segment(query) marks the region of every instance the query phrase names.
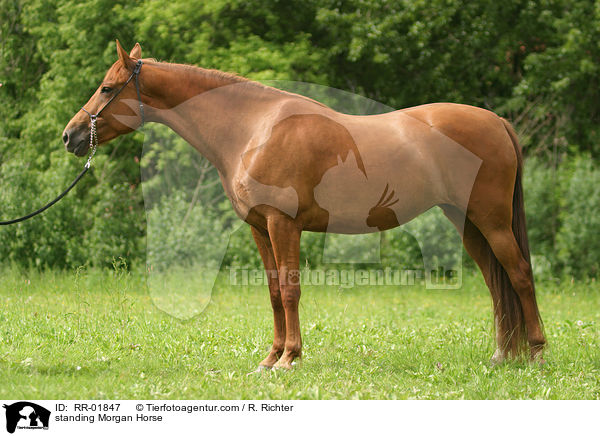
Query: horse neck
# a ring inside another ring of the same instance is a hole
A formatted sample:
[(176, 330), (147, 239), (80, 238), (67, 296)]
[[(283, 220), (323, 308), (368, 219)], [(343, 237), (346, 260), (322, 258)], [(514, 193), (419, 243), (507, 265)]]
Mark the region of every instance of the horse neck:
[(158, 122), (168, 126), (192, 145), (224, 175), (230, 172), (240, 161), (240, 157), (264, 114), (273, 108), (273, 104), (285, 97), (284, 93), (235, 76), (215, 71), (181, 65), (165, 64), (149, 64), (146, 78), (142, 81), (142, 85), (146, 84), (150, 98), (149, 104), (153, 109), (148, 116), (148, 120)]

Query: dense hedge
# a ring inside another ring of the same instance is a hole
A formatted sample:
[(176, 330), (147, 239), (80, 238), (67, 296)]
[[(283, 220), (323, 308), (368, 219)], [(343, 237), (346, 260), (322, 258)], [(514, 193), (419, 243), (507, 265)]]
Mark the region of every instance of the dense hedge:
[[(424, 0), (397, 1), (365, 0), (336, 1), (218, 0), (211, 1), (131, 2), (108, 0), (0, 0), (0, 218), (5, 219), (30, 211), (61, 190), (79, 170), (82, 162), (65, 153), (59, 137), (66, 123), (91, 94), (116, 56), (114, 38), (129, 47), (139, 40), (146, 56), (231, 71), (259, 80), (281, 79), (317, 83), (350, 91), (397, 108), (435, 101), (455, 101), (489, 108), (514, 121), (524, 145), (527, 162), (525, 189), (532, 248), (540, 263), (555, 274), (597, 275), (600, 225), (595, 212), (600, 204), (596, 160), (600, 154), (600, 62), (600, 9), (596, 3), (583, 0), (492, 1)], [(0, 229), (0, 256), (2, 261), (41, 267), (74, 267), (84, 264), (105, 266), (121, 256), (131, 264), (144, 264), (146, 252), (146, 217), (141, 189), (140, 160), (145, 135), (138, 133), (113, 141), (99, 153), (92, 176), (52, 210), (30, 222)], [(212, 225), (212, 232), (197, 240), (190, 227), (165, 245), (163, 262), (210, 247), (210, 239), (236, 223), (219, 190), (212, 184), (201, 199), (219, 207), (209, 223), (205, 213), (202, 225)], [(382, 255), (405, 263), (418, 262), (418, 249), (413, 236), (400, 232), (386, 235)], [(241, 229), (226, 257), (226, 262), (255, 263), (259, 262), (246, 229)], [(153, 165), (181, 164), (186, 145), (167, 136), (175, 151), (167, 156), (146, 155)], [(310, 262), (319, 263), (319, 235), (307, 235), (304, 251)], [(186, 193), (165, 200), (164, 208), (185, 207)], [(436, 217), (428, 218), (414, 231), (426, 233), (437, 225)], [(158, 128), (148, 128), (145, 138), (165, 134)]]

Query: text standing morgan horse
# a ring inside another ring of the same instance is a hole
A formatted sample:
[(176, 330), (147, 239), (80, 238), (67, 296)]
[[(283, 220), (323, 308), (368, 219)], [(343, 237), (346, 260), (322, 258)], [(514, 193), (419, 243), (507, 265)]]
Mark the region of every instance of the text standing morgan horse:
[[(117, 41), (118, 60), (108, 71), (99, 89), (66, 126), (63, 137), (67, 150), (83, 157), (89, 148), (90, 115), (102, 110), (97, 119), (97, 133), (100, 144), (136, 129), (144, 120), (166, 124), (192, 145), (218, 169), (225, 190), (237, 214), (249, 224), (267, 272), (277, 271), (268, 275), (270, 296), (274, 315), (274, 341), (269, 355), (260, 363), (260, 368), (289, 368), (302, 349), (298, 309), (300, 293), (298, 276), (301, 231), (363, 233), (388, 229), (408, 221), (432, 207), (439, 206), (460, 232), (466, 249), (478, 265), (492, 294), (497, 336), (496, 362), (523, 351), (528, 342), (532, 359), (541, 359), (545, 342), (535, 295), (525, 223), (521, 180), (522, 157), (515, 133), (508, 122), (491, 112), (471, 106), (443, 103), (426, 105), (374, 116), (353, 116), (342, 114), (306, 97), (281, 91), (224, 72), (142, 59), (139, 43), (128, 55)], [(350, 162), (355, 171), (340, 171), (332, 183), (322, 181)]]

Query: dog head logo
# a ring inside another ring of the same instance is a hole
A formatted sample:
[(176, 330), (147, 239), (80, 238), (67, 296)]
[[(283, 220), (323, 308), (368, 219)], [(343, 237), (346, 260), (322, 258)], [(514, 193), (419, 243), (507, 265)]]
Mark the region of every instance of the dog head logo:
[(28, 402), (17, 402), (10, 405), (2, 405), (6, 410), (6, 428), (9, 433), (14, 433), (17, 428), (22, 429), (48, 429), (50, 414), (51, 412), (45, 408), (34, 403)]

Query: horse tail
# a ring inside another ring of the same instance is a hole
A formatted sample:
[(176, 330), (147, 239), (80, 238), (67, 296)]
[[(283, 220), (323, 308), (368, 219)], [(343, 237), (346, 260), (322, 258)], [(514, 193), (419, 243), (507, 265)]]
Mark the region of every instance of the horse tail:
[[(527, 348), (527, 334), (524, 316), (520, 298), (512, 285), (508, 275), (490, 248), (490, 263), (489, 268), (492, 292), (494, 294), (496, 325), (500, 340), (501, 347), (515, 357), (522, 354)], [(525, 260), (531, 265), (530, 252), (526, 226), (522, 181), (523, 163), (522, 153), (516, 133), (510, 123), (502, 118), (505, 127), (512, 141), (517, 158), (517, 169), (512, 202), (512, 231)], [(539, 311), (537, 315), (541, 321)], [(535, 300), (535, 289), (533, 299)], [(533, 277), (531, 279), (533, 286)], [(535, 306), (537, 311), (537, 302)]]

